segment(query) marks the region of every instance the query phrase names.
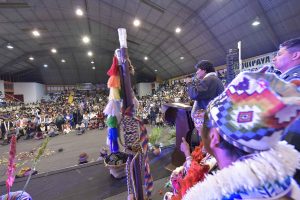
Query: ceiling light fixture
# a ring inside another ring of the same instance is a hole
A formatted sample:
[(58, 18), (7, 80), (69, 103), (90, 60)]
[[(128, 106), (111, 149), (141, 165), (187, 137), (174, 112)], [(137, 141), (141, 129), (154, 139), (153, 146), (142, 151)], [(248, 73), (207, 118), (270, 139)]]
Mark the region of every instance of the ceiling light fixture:
[(156, 69), (153, 71), (157, 72), (159, 70)]
[(256, 26), (260, 25), (260, 22), (258, 18), (256, 19), (252, 22), (252, 26)]
[(141, 26), (140, 25), (141, 23), (139, 19), (134, 19), (133, 24), (135, 27)]
[(179, 58), (182, 60), (185, 58), (182, 56)]
[(87, 36), (83, 36), (82, 38), (82, 42), (86, 44), (88, 44), (90, 42), (90, 38)]
[(91, 57), (93, 56), (93, 52), (92, 51), (88, 51), (87, 54), (90, 58)]
[(35, 29), (35, 30), (32, 31), (33, 36), (35, 37), (39, 37), (40, 36), (40, 32), (39, 31)]
[(180, 27), (176, 27), (175, 32), (176, 34), (177, 32), (177, 34), (181, 32), (181, 28)]
[(46, 68), (49, 66), (46, 64), (43, 65), (45, 69)]
[(146, 56), (145, 55), (144, 60), (148, 60), (148, 57)]
[(33, 61), (34, 59), (35, 58), (31, 56), (30, 55), (29, 60)]
[(51, 52), (55, 54), (56, 52), (57, 54), (57, 51), (54, 47), (53, 49), (52, 47)]
[(77, 16), (83, 16), (83, 12), (82, 9), (78, 8), (77, 8), (75, 12)]
[(64, 63), (66, 62), (65, 59), (62, 59), (61, 62)]
[(94, 61), (91, 61), (91, 64), (94, 64)]
[(9, 42), (6, 47), (9, 49), (13, 49), (14, 48)]
[(95, 66), (93, 66), (92, 69), (95, 70)]

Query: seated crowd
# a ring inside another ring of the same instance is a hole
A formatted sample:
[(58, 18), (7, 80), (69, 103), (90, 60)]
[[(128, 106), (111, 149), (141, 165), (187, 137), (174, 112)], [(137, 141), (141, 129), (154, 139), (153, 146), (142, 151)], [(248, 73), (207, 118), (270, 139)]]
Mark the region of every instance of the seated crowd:
[(77, 134), (82, 134), (87, 129), (105, 128), (103, 111), (107, 95), (105, 93), (95, 94), (84, 94), (80, 91), (76, 91), (74, 95), (72, 103), (68, 102), (69, 94), (68, 92), (57, 93), (57, 94), (51, 96), (48, 101), (43, 101), (39, 103), (23, 104), (17, 103), (8, 105), (0, 108), (0, 139), (3, 140), (2, 144), (8, 144), (12, 134), (16, 134), (18, 139), (23, 136), (25, 140), (34, 138), (37, 139), (42, 139), (46, 137), (53, 137), (60, 134), (66, 134), (77, 129)]
[(182, 81), (176, 80), (173, 84), (165, 83), (161, 84), (157, 90), (155, 90), (153, 95), (147, 95), (142, 97), (138, 99), (140, 105), (137, 112), (137, 116), (141, 119), (142, 119), (145, 124), (158, 125), (163, 125), (163, 118), (162, 105), (166, 103), (177, 102), (185, 103), (189, 103), (190, 100), (187, 94), (187, 90), (186, 83)]
[[(22, 104), (24, 103), (11, 102), (4, 107), (0, 107), (0, 140), (3, 140), (2, 144), (8, 144), (12, 134), (16, 134), (18, 139), (23, 136), (25, 140), (34, 138), (35, 139), (42, 139), (46, 137), (53, 137), (60, 134), (67, 134), (75, 130), (79, 134), (84, 133), (86, 129), (94, 129), (98, 128), (103, 129), (105, 126), (105, 117), (103, 113), (106, 103), (108, 95), (104, 92), (99, 94), (94, 93), (86, 94), (81, 91), (75, 91), (72, 104), (68, 102), (70, 92), (66, 91), (51, 94), (38, 103)], [(161, 84), (157, 90), (151, 95), (144, 96), (139, 99), (140, 105), (136, 115), (146, 124), (163, 126), (163, 114), (161, 108), (163, 104), (176, 101), (179, 102), (189, 103), (189, 100), (186, 89), (186, 83), (182, 81), (174, 81), (174, 84), (165, 83)]]

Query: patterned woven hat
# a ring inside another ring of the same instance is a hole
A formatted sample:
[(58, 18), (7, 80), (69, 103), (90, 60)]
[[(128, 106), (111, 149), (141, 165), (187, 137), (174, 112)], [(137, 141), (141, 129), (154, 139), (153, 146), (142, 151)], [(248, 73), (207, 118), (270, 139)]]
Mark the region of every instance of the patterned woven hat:
[(208, 106), (208, 111), (212, 120), (220, 129), (220, 134), (226, 141), (239, 148), (245, 151), (250, 152), (260, 151), (269, 149), (279, 141), (285, 128), (297, 118), (300, 116), (300, 92), (296, 85), (280, 80), (275, 74), (260, 72), (243, 72), (238, 75), (227, 87), (224, 92), (212, 101)]

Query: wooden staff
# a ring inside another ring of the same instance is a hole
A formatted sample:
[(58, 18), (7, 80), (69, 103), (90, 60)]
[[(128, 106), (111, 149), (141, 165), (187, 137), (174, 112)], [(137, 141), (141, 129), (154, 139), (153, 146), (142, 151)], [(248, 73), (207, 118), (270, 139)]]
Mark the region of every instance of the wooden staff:
[[(123, 97), (123, 110), (127, 110), (127, 108), (133, 107), (133, 98), (131, 84), (129, 64), (128, 58), (127, 43), (127, 38), (126, 29), (122, 28), (119, 28), (118, 30), (120, 45), (120, 53), (121, 67), (120, 74), (121, 86)], [(133, 161), (134, 171), (134, 189), (136, 197), (138, 200), (142, 200), (144, 199), (143, 195), (143, 191), (141, 174), (141, 170), (139, 160), (138, 158), (137, 160)], [(135, 109), (132, 109), (132, 113), (133, 111)]]

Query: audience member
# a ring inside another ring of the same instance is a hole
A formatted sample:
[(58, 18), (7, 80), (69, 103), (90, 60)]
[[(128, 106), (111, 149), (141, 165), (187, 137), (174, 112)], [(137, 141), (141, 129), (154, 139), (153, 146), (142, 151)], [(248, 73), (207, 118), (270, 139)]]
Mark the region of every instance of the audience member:
[[(186, 192), (183, 198), (184, 200), (201, 199), (279, 199), (283, 198), (300, 199), (300, 192), (298, 186), (291, 177), (299, 166), (300, 158), (299, 152), (295, 150), (293, 146), (288, 144), (284, 141), (279, 141), (282, 134), (287, 125), (300, 116), (300, 92), (294, 84), (281, 81), (273, 74), (243, 72), (236, 77), (223, 93), (213, 100), (208, 106), (204, 119), (204, 126), (201, 134), (205, 149), (217, 159), (220, 170), (211, 175), (207, 175), (203, 181), (196, 184)], [(295, 112), (289, 112), (292, 108)]]
[(300, 79), (300, 38), (297, 38), (286, 41), (280, 45), (279, 50), (273, 60), (274, 63), (276, 68), (280, 70), (283, 73), (279, 76), (284, 80), (287, 81), (291, 81), (295, 79)]
[[(276, 56), (273, 60), (275, 67), (279, 69), (282, 73), (280, 77), (285, 81), (294, 82), (297, 80), (299, 81), (300, 79), (300, 38), (297, 38), (289, 40), (281, 44), (278, 52)], [(290, 125), (288, 129), (286, 129), (285, 134), (285, 140), (289, 143), (295, 146), (298, 151), (300, 151), (300, 119), (299, 119)], [(297, 172), (295, 176), (295, 180), (300, 184), (300, 172), (298, 169)]]

